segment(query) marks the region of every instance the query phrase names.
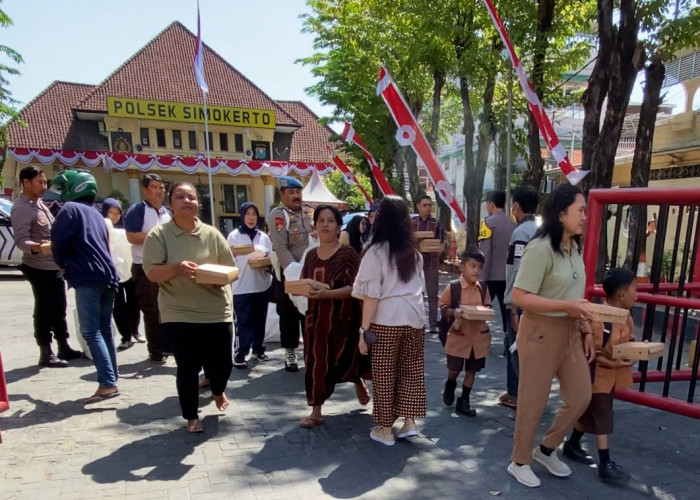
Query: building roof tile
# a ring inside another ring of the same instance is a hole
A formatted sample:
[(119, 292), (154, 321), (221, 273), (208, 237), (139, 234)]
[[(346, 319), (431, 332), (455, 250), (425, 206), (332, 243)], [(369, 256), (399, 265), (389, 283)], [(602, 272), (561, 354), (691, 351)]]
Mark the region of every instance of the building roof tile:
[(292, 134), (291, 149), (289, 156), (290, 161), (296, 161), (319, 162), (328, 163), (330, 159), (327, 147), (330, 144), (329, 139), (335, 133), (332, 129), (319, 123), (319, 118), (304, 104), (300, 101), (277, 101), (279, 105), (299, 123), (303, 126)]

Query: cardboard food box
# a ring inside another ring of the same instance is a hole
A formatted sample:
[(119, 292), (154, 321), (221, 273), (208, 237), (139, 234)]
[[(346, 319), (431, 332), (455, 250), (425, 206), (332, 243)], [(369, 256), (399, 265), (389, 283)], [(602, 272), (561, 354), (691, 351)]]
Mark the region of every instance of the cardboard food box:
[(629, 311), (625, 309), (599, 304), (590, 303), (586, 305), (586, 309), (591, 313), (596, 321), (608, 322), (616, 324), (624, 324), (627, 322), (629, 315)]
[(433, 236), (435, 236), (433, 231), (417, 231), (415, 233), (414, 232), (415, 236), (418, 240), (426, 239), (430, 239), (435, 237)]
[(616, 360), (620, 358), (637, 361), (643, 360), (644, 361), (656, 358), (663, 356), (665, 348), (664, 343), (656, 342), (629, 342), (618, 344), (613, 346), (612, 351), (613, 356)]
[(289, 281), (285, 281), (285, 293), (296, 295), (308, 296), (311, 288), (331, 289), (329, 285), (325, 283), (310, 279), (301, 279), (299, 280)]
[(199, 284), (206, 284), (224, 286), (238, 279), (239, 271), (238, 267), (227, 266), (212, 264), (204, 264), (197, 267), (195, 277), (195, 282)]
[(253, 259), (249, 259), (248, 262), (251, 268), (260, 268), (264, 267), (271, 266), (271, 259), (268, 257), (259, 257), (261, 258)]
[(468, 320), (489, 320), (495, 318), (495, 313), (493, 309), (488, 307), (477, 305), (460, 305), (459, 312), (462, 317)]
[(438, 253), (442, 251), (442, 245), (440, 239), (428, 238), (427, 239), (423, 239), (419, 241), (419, 251), (423, 253)]
[(254, 248), (253, 244), (237, 244), (230, 247), (231, 251), (234, 256), (242, 255), (246, 255), (253, 252)]
[(45, 255), (50, 255), (52, 254), (52, 250), (51, 243), (43, 243), (40, 245), (41, 253)]

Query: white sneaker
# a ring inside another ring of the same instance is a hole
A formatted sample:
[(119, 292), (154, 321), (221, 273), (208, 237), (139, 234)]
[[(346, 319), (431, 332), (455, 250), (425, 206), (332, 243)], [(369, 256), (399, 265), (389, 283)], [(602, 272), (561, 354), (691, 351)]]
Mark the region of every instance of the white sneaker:
[(530, 465), (524, 464), (526, 465), (518, 466), (515, 462), (511, 462), (507, 468), (508, 473), (516, 479), (521, 484), (532, 488), (541, 486), (541, 482), (531, 469)]
[(532, 453), (533, 459), (542, 465), (553, 475), (557, 477), (568, 477), (571, 473), (571, 469), (563, 462), (558, 458), (556, 450), (553, 450), (549, 456), (545, 455), (541, 450), (539, 446), (534, 448)]

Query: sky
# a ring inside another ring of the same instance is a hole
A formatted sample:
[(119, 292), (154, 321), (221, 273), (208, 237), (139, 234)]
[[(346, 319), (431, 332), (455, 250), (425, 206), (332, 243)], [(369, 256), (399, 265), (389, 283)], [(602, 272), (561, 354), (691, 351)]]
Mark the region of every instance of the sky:
[[(3, 0), (0, 6), (13, 21), (15, 26), (0, 31), (0, 44), (8, 45), (20, 53), (25, 61), (17, 67), (22, 75), (9, 78), (11, 95), (20, 102), (20, 108), (35, 97), (55, 80), (92, 84), (99, 83), (173, 21), (179, 21), (196, 35), (196, 0), (123, 0), (107, 2), (98, 0)], [(312, 54), (313, 35), (301, 33), (302, 23), (299, 15), (309, 11), (304, 0), (200, 0), (202, 40), (275, 100), (301, 100), (319, 116), (330, 115), (332, 110), (306, 94), (304, 89), (315, 83), (309, 67), (295, 64), (295, 60)]]

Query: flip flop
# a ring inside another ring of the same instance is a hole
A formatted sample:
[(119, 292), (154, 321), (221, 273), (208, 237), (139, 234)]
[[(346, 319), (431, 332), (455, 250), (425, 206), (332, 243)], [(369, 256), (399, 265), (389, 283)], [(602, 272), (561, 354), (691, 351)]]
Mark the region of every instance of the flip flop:
[(116, 397), (120, 395), (119, 390), (108, 393), (104, 393), (100, 394), (97, 393), (90, 397), (86, 399), (83, 403), (84, 405), (88, 405), (97, 403)]
[(411, 429), (405, 430), (402, 427), (397, 435), (397, 438), (401, 438), (402, 439), (412, 437), (419, 435), (420, 432), (416, 429)]
[(498, 396), (498, 404), (505, 407), (512, 409), (517, 409), (517, 404), (513, 404), (511, 397), (506, 393), (504, 393)]
[(319, 426), (323, 424), (323, 419), (321, 418), (313, 418), (308, 416), (303, 418), (302, 418), (299, 423), (300, 427), (310, 429), (314, 427)]

